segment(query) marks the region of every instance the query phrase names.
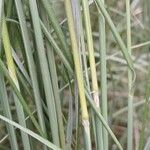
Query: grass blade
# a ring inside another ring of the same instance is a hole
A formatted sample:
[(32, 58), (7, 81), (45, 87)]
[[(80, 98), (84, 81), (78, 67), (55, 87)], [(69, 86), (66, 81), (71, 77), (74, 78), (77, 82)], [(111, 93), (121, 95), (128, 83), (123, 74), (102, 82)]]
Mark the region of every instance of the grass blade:
[[(19, 91), (19, 84), (17, 79), (16, 74), (15, 68), (12, 55), (10, 41), (9, 42), (9, 38), (6, 22), (4, 17), (3, 22), (2, 30), (3, 42), (6, 56), (9, 72), (12, 78), (18, 89)], [(14, 93), (14, 99), (17, 110), (17, 112), (19, 123), (25, 127), (26, 127), (25, 117), (22, 106), (18, 100), (16, 99), (18, 99), (16, 95)], [(22, 137), (23, 143), (25, 150), (30, 150), (30, 145), (29, 138), (27, 134), (21, 133)]]
[[(102, 103), (101, 107), (102, 111), (102, 114), (106, 121), (107, 123), (108, 119), (108, 117), (107, 110), (108, 112), (107, 105), (107, 72), (106, 51), (106, 36), (105, 19), (103, 15), (101, 13), (99, 16), (99, 33), (100, 49), (99, 51), (100, 55), (100, 60), (101, 64), (100, 62), (101, 78), (101, 97)], [(107, 150), (108, 150), (108, 134), (106, 130), (107, 129), (103, 129), (103, 133), (104, 145), (104, 149)], [(104, 0), (103, 0), (103, 4), (104, 2)]]
[(28, 129), (13, 121), (1, 115), (0, 114), (0, 119), (4, 121), (13, 126), (14, 126), (19, 129), (26, 134), (27, 134), (36, 139), (45, 145), (54, 150), (61, 150), (61, 149), (50, 142), (37, 134), (32, 131)]
[[(8, 99), (7, 94), (7, 93), (6, 89), (3, 75), (1, 73), (0, 78), (0, 93), (1, 105), (2, 103), (4, 113), (6, 117), (12, 120), (12, 117), (10, 108)], [(16, 136), (14, 128), (10, 125), (7, 125), (7, 128), (9, 135), (11, 146), (12, 149), (17, 150), (18, 150), (18, 145)]]
[(57, 146), (60, 146), (59, 136), (58, 127), (57, 117), (56, 108), (55, 104), (53, 91), (52, 86), (52, 85), (49, 72), (48, 63), (46, 57), (44, 45), (43, 41), (41, 28), (40, 23), (39, 14), (38, 12), (36, 0), (31, 0), (33, 1), (29, 1), (30, 9), (33, 22), (34, 31), (35, 33), (35, 37), (37, 48), (40, 65), (42, 76), (44, 86), (45, 94), (46, 97), (49, 114), (49, 117), (51, 129), (53, 141)]
[[(127, 148), (128, 150), (132, 150), (133, 148), (133, 100), (132, 85), (132, 73), (130, 69), (128, 69), (128, 91), (129, 89), (128, 95), (129, 93), (128, 98), (128, 132), (127, 141), (128, 145)], [(126, 6), (127, 22), (127, 46), (128, 52), (131, 56), (131, 22), (130, 7), (130, 0), (126, 0)]]
[(37, 81), (37, 76), (35, 68), (35, 63), (33, 58), (31, 46), (29, 37), (27, 28), (26, 23), (26, 22), (23, 10), (22, 3), (20, 0), (15, 0), (15, 2), (16, 6), (19, 19), (21, 30), (23, 38), (25, 49), (26, 54), (28, 63), (29, 70), (31, 78), (33, 91), (36, 104), (38, 116), (38, 119), (41, 127), (44, 133), (46, 134), (46, 130), (44, 118), (43, 113), (41, 102), (41, 98), (39, 90), (38, 79)]
[(102, 13), (111, 29), (111, 30), (115, 37), (118, 43), (121, 48), (122, 54), (123, 52), (124, 57), (126, 60), (128, 65), (133, 72), (134, 72), (134, 69), (132, 60), (130, 55), (129, 54), (125, 45), (117, 31), (117, 30), (113, 22), (105, 8), (104, 4), (103, 4), (102, 0), (94, 0), (96, 3), (98, 7), (99, 11), (99, 13)]

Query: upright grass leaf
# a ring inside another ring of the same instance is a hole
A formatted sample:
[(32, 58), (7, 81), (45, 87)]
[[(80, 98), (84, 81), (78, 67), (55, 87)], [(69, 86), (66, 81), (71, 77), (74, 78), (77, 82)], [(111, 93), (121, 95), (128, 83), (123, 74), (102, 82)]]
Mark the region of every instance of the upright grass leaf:
[(80, 58), (78, 50), (78, 46), (76, 37), (75, 28), (74, 24), (72, 11), (71, 8), (71, 4), (70, 0), (65, 0), (65, 5), (66, 13), (68, 21), (69, 30), (70, 34), (71, 43), (73, 54), (74, 61), (76, 74), (77, 78), (78, 86), (79, 90), (80, 102), (81, 107), (82, 121), (83, 126), (84, 130), (85, 144), (85, 149), (90, 150), (91, 150), (91, 140), (90, 135), (89, 122), (89, 118), (87, 108), (86, 100), (85, 96), (84, 87), (83, 74), (81, 68)]
[(44, 87), (45, 94), (47, 102), (47, 105), (49, 114), (49, 118), (52, 135), (53, 142), (58, 146), (60, 146), (59, 133), (58, 129), (57, 115), (53, 92), (51, 78), (50, 80), (50, 75), (49, 71), (48, 64), (46, 57), (45, 51), (42, 34), (40, 23), (39, 13), (38, 12), (36, 0), (30, 0), (29, 3), (31, 15), (32, 17), (34, 30), (36, 43), (39, 60), (41, 71)]
[[(94, 51), (92, 35), (91, 27), (90, 16), (88, 2), (87, 0), (82, 0), (83, 11), (84, 17), (85, 26), (86, 32), (88, 49), (89, 55), (89, 59), (91, 71), (92, 88), (91, 94), (92, 92), (92, 96), (97, 108), (99, 108), (99, 112), (100, 111), (100, 107), (99, 94), (98, 84), (97, 80), (96, 67), (95, 62)], [(96, 124), (96, 128), (97, 142), (97, 149), (103, 149), (103, 140), (105, 140), (107, 139), (102, 138), (102, 125), (98, 118), (97, 119), (97, 115), (95, 119)], [(106, 145), (107, 145), (107, 141), (106, 140)]]
[[(132, 150), (133, 148), (133, 99), (132, 84), (132, 73), (130, 69), (128, 69), (128, 132), (127, 141), (128, 145), (127, 148), (128, 150)], [(130, 0), (126, 0), (126, 12), (127, 16), (126, 14), (127, 18), (127, 46), (128, 52), (131, 56), (131, 22), (130, 7)]]
[[(11, 48), (9, 37), (9, 36), (6, 23), (5, 18), (3, 18), (2, 29), (2, 35), (4, 48), (6, 56), (6, 58), (7, 62), (10, 75), (12, 78), (18, 89), (19, 91), (19, 85), (16, 74), (15, 66), (13, 60)], [(17, 114), (19, 122), (22, 126), (26, 127), (25, 116), (23, 110), (23, 108), (20, 102), (19, 102), (17, 97), (16, 94), (12, 94), (14, 95), (14, 99), (17, 111)], [(26, 150), (30, 150), (30, 144), (28, 135), (22, 132), (21, 132), (24, 148)]]
[[(61, 145), (61, 146), (64, 150), (65, 144), (65, 139), (64, 126), (62, 117), (61, 100), (59, 92), (58, 81), (58, 76), (57, 74), (55, 60), (53, 47), (50, 44), (48, 40), (46, 42), (47, 55), (49, 66), (50, 73), (53, 89), (54, 96), (55, 98), (55, 102), (57, 114), (58, 122), (59, 129), (59, 133)], [(44, 12), (42, 11), (41, 10), (42, 15), (41, 13), (44, 22), (47, 28), (50, 30), (49, 21), (48, 23), (47, 17), (46, 17)]]
[[(101, 103), (102, 114), (106, 121), (107, 123), (108, 119), (108, 116), (107, 111), (108, 113), (107, 102), (107, 68), (106, 64), (107, 66), (106, 57), (106, 36), (105, 23), (105, 19), (103, 15), (102, 16), (102, 12), (99, 16), (99, 36), (100, 46), (99, 50), (100, 56), (100, 63), (101, 61), (100, 65), (101, 75), (100, 74), (101, 78), (101, 97), (102, 105)], [(108, 135), (107, 131), (106, 131), (103, 126), (103, 132), (104, 148), (106, 150), (108, 150)], [(104, 2), (106, 1), (102, 0), (104, 4)]]
[(35, 66), (35, 63), (33, 58), (31, 46), (26, 23), (25, 16), (23, 11), (22, 2), (19, 0), (15, 0), (15, 2), (16, 6), (19, 19), (21, 30), (23, 38), (24, 45), (27, 58), (29, 70), (31, 78), (33, 90), (35, 101), (37, 109), (38, 119), (41, 127), (44, 133), (46, 134), (46, 130), (45, 125), (44, 117), (42, 108), (41, 99), (39, 88), (37, 77)]

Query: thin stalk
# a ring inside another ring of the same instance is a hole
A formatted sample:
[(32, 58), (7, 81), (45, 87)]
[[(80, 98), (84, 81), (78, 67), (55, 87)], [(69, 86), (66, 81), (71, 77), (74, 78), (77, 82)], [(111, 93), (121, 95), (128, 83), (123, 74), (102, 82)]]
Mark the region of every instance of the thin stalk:
[[(133, 93), (131, 93), (132, 91), (131, 92), (132, 88), (132, 72), (128, 67), (128, 92), (129, 90), (128, 95), (128, 127), (127, 142), (127, 148), (128, 150), (132, 150), (133, 148)], [(130, 0), (126, 0), (126, 11), (127, 27), (127, 47), (129, 55), (131, 55), (131, 22), (130, 7)]]
[(75, 29), (73, 17), (72, 11), (71, 4), (70, 0), (65, 0), (65, 5), (66, 13), (68, 20), (69, 31), (70, 33), (71, 43), (73, 54), (74, 61), (76, 73), (78, 85), (79, 91), (80, 101), (82, 117), (82, 122), (84, 130), (85, 144), (85, 146), (87, 150), (91, 150), (91, 140), (90, 135), (89, 122), (89, 118), (87, 108), (86, 100), (85, 95), (84, 88), (83, 73), (81, 67), (80, 58), (78, 50), (78, 46), (77, 42)]
[[(105, 19), (103, 15), (101, 13), (99, 16), (99, 33), (100, 47), (99, 51), (100, 55), (100, 60), (101, 76), (100, 74), (101, 78), (101, 95), (102, 105), (101, 103), (102, 114), (106, 121), (107, 123), (108, 119), (108, 117), (107, 110), (108, 112), (107, 103), (107, 68), (106, 64), (107, 66), (106, 57), (107, 59), (106, 52), (106, 36), (105, 23)], [(104, 150), (108, 150), (108, 134), (106, 130), (106, 128), (105, 130), (103, 126), (103, 132), (104, 146)], [(102, 0), (103, 2), (104, 4), (104, 0)]]
[[(93, 99), (96, 105), (100, 112), (100, 108), (99, 93), (98, 84), (97, 80), (96, 67), (94, 53), (94, 49), (92, 35), (91, 26), (90, 17), (88, 1), (86, 0), (82, 0), (83, 11), (84, 17), (85, 26), (87, 39), (88, 50), (89, 54), (89, 59), (91, 71), (92, 87), (92, 93)], [(95, 120), (96, 122), (96, 126), (97, 142), (97, 148), (99, 149), (103, 149), (103, 145), (102, 130), (102, 125), (98, 118), (96, 116)], [(106, 143), (108, 142), (107, 140)]]
[[(56, 65), (55, 61), (54, 50), (52, 46), (50, 44), (48, 40), (47, 39), (45, 46), (46, 44), (47, 51), (47, 55), (49, 66), (50, 73), (53, 89), (55, 100), (55, 102), (57, 114), (59, 128), (59, 132), (60, 138), (61, 146), (64, 150), (65, 144), (65, 137), (64, 128), (62, 116), (61, 101), (60, 95), (59, 93), (58, 80), (57, 76), (58, 77), (56, 69)], [(47, 18), (43, 12), (41, 9), (41, 11), (42, 17), (44, 21), (43, 21), (48, 30), (50, 30), (50, 26)]]
[[(15, 66), (13, 60), (11, 48), (9, 37), (8, 31), (6, 23), (5, 18), (3, 18), (2, 31), (2, 35), (4, 48), (6, 56), (6, 57), (8, 68), (10, 75), (12, 78), (14, 82), (18, 89), (19, 90), (20, 90), (19, 85), (16, 74)], [(18, 99), (15, 93), (13, 93), (15, 103), (18, 117), (19, 122), (22, 126), (26, 127), (25, 116), (22, 105), (21, 104), (18, 100)], [(22, 132), (21, 133), (22, 138), (23, 142), (23, 145), (25, 150), (30, 150), (31, 148), (30, 149), (30, 144), (28, 135)]]
[(26, 24), (25, 16), (24, 14), (21, 0), (15, 0), (15, 2), (16, 6), (19, 19), (19, 21), (20, 25), (23, 38), (24, 45), (27, 59), (29, 70), (31, 78), (32, 85), (35, 101), (36, 104), (38, 117), (39, 123), (42, 129), (46, 136), (46, 131), (44, 118), (43, 113), (40, 95), (39, 87), (37, 77), (35, 66), (35, 64), (32, 53), (31, 45), (28, 33), (28, 30)]
[(45, 93), (48, 110), (49, 116), (50, 125), (51, 129), (53, 142), (58, 146), (60, 146), (59, 133), (58, 129), (59, 129), (58, 123), (57, 120), (57, 115), (55, 103), (53, 91), (52, 84), (50, 77), (50, 76), (47, 59), (46, 57), (44, 45), (42, 34), (42, 32), (41, 28), (39, 15), (37, 5), (36, 0), (30, 0), (29, 2), (31, 15), (33, 23), (34, 32), (35, 34), (35, 38), (37, 49), (40, 66), (41, 70), (42, 78), (44, 86), (44, 91)]

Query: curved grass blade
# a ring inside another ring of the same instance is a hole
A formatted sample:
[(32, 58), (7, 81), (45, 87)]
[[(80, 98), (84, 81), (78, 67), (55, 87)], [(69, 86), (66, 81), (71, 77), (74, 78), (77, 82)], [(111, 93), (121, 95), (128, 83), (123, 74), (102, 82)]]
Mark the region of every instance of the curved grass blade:
[(32, 131), (28, 129), (13, 121), (1, 115), (0, 114), (0, 119), (6, 122), (12, 126), (13, 126), (19, 129), (23, 132), (29, 135), (45, 145), (46, 146), (50, 148), (50, 149), (57, 150), (61, 150), (61, 149), (52, 143), (40, 136)]
[(99, 13), (102, 13), (105, 18), (105, 19), (107, 22), (113, 34), (116, 39), (116, 40), (118, 43), (124, 56), (125, 60), (126, 60), (128, 65), (133, 72), (134, 72), (134, 69), (132, 59), (128, 52), (126, 47), (118, 32), (117, 31), (117, 30), (114, 24), (107, 11), (102, 1), (103, 0), (94, 0), (98, 7)]

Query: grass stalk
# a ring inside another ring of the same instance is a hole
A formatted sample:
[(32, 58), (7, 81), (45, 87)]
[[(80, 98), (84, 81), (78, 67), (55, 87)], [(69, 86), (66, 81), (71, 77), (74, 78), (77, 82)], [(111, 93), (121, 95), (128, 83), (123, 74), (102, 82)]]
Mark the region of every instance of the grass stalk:
[(36, 0), (31, 0), (33, 1), (29, 1), (30, 10), (32, 19), (33, 20), (33, 24), (35, 36), (36, 43), (39, 60), (41, 70), (42, 78), (44, 86), (44, 88), (46, 99), (49, 114), (49, 118), (52, 135), (53, 142), (58, 146), (60, 146), (59, 133), (58, 129), (57, 115), (53, 92), (51, 78), (50, 80), (50, 75), (49, 71), (48, 64), (45, 52), (44, 44), (43, 40), (41, 27), (40, 22), (39, 14), (38, 12)]
[[(92, 35), (91, 26), (90, 17), (88, 1), (86, 0), (82, 0), (83, 11), (84, 17), (85, 26), (87, 39), (88, 50), (89, 54), (89, 59), (91, 71), (92, 88), (92, 93), (93, 99), (96, 105), (100, 112), (100, 108), (99, 93), (98, 84), (97, 80), (96, 67), (95, 62), (94, 51)], [(106, 140), (102, 138), (102, 125), (100, 121), (99, 121), (97, 117), (95, 119), (96, 123), (96, 127), (97, 141), (97, 148), (99, 149), (103, 149), (103, 140)]]
[[(3, 18), (2, 29), (3, 43), (6, 56), (6, 57), (8, 68), (10, 75), (12, 78), (14, 82), (18, 89), (19, 90), (20, 90), (19, 88), (19, 84), (17, 79), (15, 67), (13, 60), (11, 48), (9, 37), (8, 31), (6, 23), (5, 18)], [(18, 117), (19, 122), (22, 126), (26, 127), (25, 116), (22, 105), (21, 104), (18, 100), (17, 95), (13, 93), (15, 103)], [(22, 132), (21, 132), (23, 143), (24, 149), (26, 150), (30, 150), (30, 144), (28, 135)]]
[[(105, 23), (105, 19), (103, 15), (101, 13), (99, 16), (99, 33), (100, 47), (99, 51), (100, 55), (100, 60), (101, 64), (100, 62), (101, 74), (101, 95), (102, 105), (101, 103), (102, 114), (106, 121), (106, 122), (108, 121), (108, 117), (107, 110), (108, 112), (107, 103), (107, 66), (106, 57), (107, 59), (106, 52), (106, 36)], [(103, 132), (104, 146), (104, 150), (108, 150), (108, 134), (106, 130), (106, 128), (105, 130), (103, 126)], [(102, 0), (103, 2), (104, 4), (104, 0)]]
[(84, 88), (83, 73), (81, 67), (80, 61), (79, 57), (80, 58), (78, 50), (78, 46), (76, 36), (74, 23), (72, 11), (71, 4), (70, 0), (65, 0), (65, 5), (66, 13), (68, 21), (69, 31), (70, 33), (71, 43), (73, 54), (74, 61), (76, 74), (77, 78), (77, 80), (79, 91), (80, 102), (82, 117), (82, 124), (84, 129), (85, 145), (85, 146), (87, 150), (91, 150), (91, 140), (90, 135), (89, 122), (89, 118), (87, 108), (86, 100), (85, 95)]
[[(47, 52), (47, 56), (48, 60), (50, 73), (53, 89), (54, 96), (55, 98), (55, 102), (57, 114), (59, 129), (59, 133), (61, 146), (64, 150), (65, 144), (65, 139), (64, 126), (62, 117), (61, 100), (59, 92), (58, 82), (58, 78), (56, 77), (58, 77), (56, 69), (55, 58), (54, 53), (54, 49), (50, 44), (48, 40), (47, 40), (45, 45), (46, 45)], [(43, 22), (44, 22), (46, 27), (45, 28), (47, 27), (48, 30), (50, 30), (50, 26), (48, 20), (48, 19), (45, 15), (43, 11), (41, 11)]]
[[(132, 150), (133, 148), (133, 94), (131, 90), (132, 90), (132, 72), (129, 68), (128, 70), (128, 127), (127, 142), (127, 148), (128, 150)], [(126, 12), (127, 28), (127, 46), (128, 52), (131, 56), (131, 22), (130, 7), (130, 0), (126, 0)]]

